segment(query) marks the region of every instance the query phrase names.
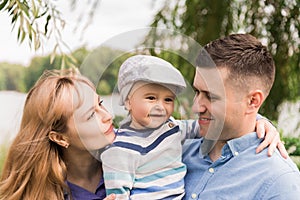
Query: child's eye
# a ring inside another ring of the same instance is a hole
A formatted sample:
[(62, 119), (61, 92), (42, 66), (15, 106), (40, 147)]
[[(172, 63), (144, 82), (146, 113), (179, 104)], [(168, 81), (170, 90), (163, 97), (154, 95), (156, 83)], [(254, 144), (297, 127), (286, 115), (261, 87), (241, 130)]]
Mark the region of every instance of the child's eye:
[(149, 96), (147, 97), (146, 98), (146, 99), (153, 100), (155, 100), (155, 97), (153, 96)]
[(165, 98), (165, 101), (168, 102), (173, 102), (175, 100), (171, 98)]

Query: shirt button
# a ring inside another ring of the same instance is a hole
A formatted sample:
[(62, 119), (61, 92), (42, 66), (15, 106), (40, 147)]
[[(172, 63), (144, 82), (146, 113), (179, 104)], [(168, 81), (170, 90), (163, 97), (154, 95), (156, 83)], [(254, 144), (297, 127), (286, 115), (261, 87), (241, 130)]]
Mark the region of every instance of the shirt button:
[(194, 193), (191, 195), (192, 199), (196, 199), (197, 198), (197, 194)]
[(240, 154), (238, 152), (234, 152), (234, 155), (237, 156)]
[(209, 172), (212, 173), (214, 173), (214, 168), (209, 168)]
[(174, 123), (170, 122), (168, 124), (169, 128), (172, 128), (176, 125)]

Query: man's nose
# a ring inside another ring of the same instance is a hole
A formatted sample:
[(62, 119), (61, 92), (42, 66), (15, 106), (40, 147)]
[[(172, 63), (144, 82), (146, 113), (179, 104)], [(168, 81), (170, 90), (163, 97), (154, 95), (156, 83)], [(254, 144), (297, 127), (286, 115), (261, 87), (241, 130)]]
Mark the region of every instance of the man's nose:
[(192, 111), (195, 113), (202, 113), (206, 111), (207, 107), (207, 97), (206, 99), (203, 93), (201, 93), (196, 96), (195, 97), (193, 102)]

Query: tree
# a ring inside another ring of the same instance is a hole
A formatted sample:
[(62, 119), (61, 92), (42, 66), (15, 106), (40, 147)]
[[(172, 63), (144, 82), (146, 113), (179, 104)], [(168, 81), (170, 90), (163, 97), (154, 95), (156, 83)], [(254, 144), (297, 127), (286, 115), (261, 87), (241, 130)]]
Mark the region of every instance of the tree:
[[(158, 11), (153, 20), (152, 27), (161, 27), (171, 29), (193, 38), (200, 44), (205, 44), (214, 39), (236, 32), (247, 32), (255, 36), (265, 42), (272, 53), (275, 61), (277, 74), (273, 88), (262, 109), (261, 112), (273, 120), (277, 119), (278, 113), (276, 111), (279, 104), (286, 100), (294, 100), (300, 96), (300, 54), (299, 50), (300, 44), (299, 36), (300, 26), (300, 1), (272, 0), (260, 0), (256, 1), (236, 0), (221, 1), (215, 0), (206, 1), (200, 0), (175, 0), (170, 3), (170, 1), (165, 1), (165, 5)], [(157, 43), (163, 43), (163, 38), (158, 31), (149, 33), (148, 38)]]
[(0, 90), (15, 90), (21, 92), (25, 92), (26, 90), (26, 86), (24, 80), (25, 77), (24, 72), (25, 68), (23, 66), (14, 64), (4, 63), (0, 63)]
[[(65, 20), (63, 19), (62, 14), (58, 7), (58, 1), (52, 0), (0, 0), (0, 11), (7, 12), (11, 18), (11, 23), (13, 28), (17, 29), (17, 38), (20, 43), (27, 41), (32, 49), (37, 50), (44, 47), (42, 46), (47, 40), (54, 39), (55, 43), (53, 49), (50, 61), (52, 62), (57, 54), (61, 54), (61, 68), (70, 67), (77, 67), (79, 66), (76, 59), (72, 56), (67, 44), (63, 41), (62, 32), (66, 24)], [(100, 1), (96, 0), (89, 0), (87, 3), (88, 9), (86, 6), (82, 6), (82, 1), (80, 1), (82, 7), (84, 7), (84, 14), (80, 14), (78, 18), (78, 23), (84, 23), (82, 30), (74, 30), (77, 31), (84, 31), (90, 23), (96, 9)], [(71, 9), (75, 10), (79, 1), (75, 0), (69, 0)]]

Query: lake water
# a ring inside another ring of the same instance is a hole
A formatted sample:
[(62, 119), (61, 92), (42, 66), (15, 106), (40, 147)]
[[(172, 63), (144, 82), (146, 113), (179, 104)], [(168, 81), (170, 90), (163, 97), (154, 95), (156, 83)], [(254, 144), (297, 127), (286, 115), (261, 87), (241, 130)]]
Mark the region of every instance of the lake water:
[[(0, 91), (0, 144), (9, 141), (13, 139), (19, 127), (23, 108), (26, 96), (26, 94), (16, 92), (12, 91)], [(282, 129), (285, 136), (300, 137), (300, 101), (293, 103), (284, 103), (279, 107), (280, 114), (278, 120), (278, 129)], [(124, 108), (118, 105), (118, 101), (119, 97), (116, 93), (111, 96), (104, 96), (102, 97), (104, 101), (103, 104), (113, 116), (119, 115), (124, 117), (127, 113)]]
[(22, 115), (23, 107), (25, 100), (26, 95), (25, 94), (12, 91), (0, 91), (0, 132), (1, 130), (0, 137), (0, 144), (4, 142), (6, 142), (12, 139), (15, 135), (17, 131), (20, 124), (20, 120)]

